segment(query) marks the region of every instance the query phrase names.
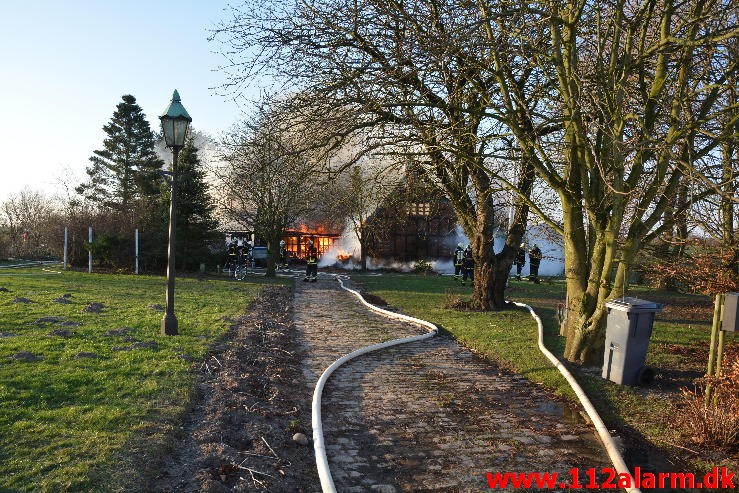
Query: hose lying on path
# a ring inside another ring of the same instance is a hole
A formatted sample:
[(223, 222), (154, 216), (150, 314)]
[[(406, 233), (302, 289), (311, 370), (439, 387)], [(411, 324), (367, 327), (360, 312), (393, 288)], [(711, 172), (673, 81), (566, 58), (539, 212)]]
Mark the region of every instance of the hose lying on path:
[[(618, 474), (627, 474), (629, 478), (629, 484), (634, 485), (635, 482), (618, 449), (613, 439), (598, 413), (581, 387), (566, 367), (560, 362), (558, 358), (547, 349), (544, 344), (543, 323), (532, 307), (526, 304), (517, 302), (512, 302), (517, 306), (526, 308), (530, 313), (537, 323), (538, 329), (538, 346), (541, 351), (560, 372), (565, 378), (573, 389), (595, 427), (602, 442)], [(625, 489), (630, 493), (641, 493), (640, 489), (633, 487)]]
[[(321, 417), (321, 395), (326, 382), (331, 374), (344, 363), (360, 355), (393, 346), (428, 339), (438, 334), (438, 327), (427, 321), (385, 310), (367, 302), (360, 293), (344, 286), (341, 276), (335, 276), (341, 288), (353, 294), (366, 306), (371, 310), (393, 319), (405, 321), (424, 326), (429, 329), (429, 333), (421, 335), (397, 339), (361, 348), (350, 353), (338, 359), (325, 370), (318, 381), (313, 395), (312, 408), (312, 417), (313, 437), (318, 473), (323, 493), (337, 493), (329, 468), (324, 441)], [(635, 484), (634, 480), (619, 451), (613, 439), (596, 410), (583, 390), (565, 366), (544, 346), (543, 337), (543, 323), (531, 306), (522, 303), (514, 302), (515, 305), (526, 308), (537, 322), (538, 330), (538, 346), (542, 352), (562, 374), (573, 389), (594, 425), (603, 444), (618, 474), (628, 474), (630, 484)], [(628, 493), (642, 493), (639, 488), (627, 488)]]
[(324, 442), (321, 417), (321, 395), (326, 382), (331, 374), (344, 363), (360, 355), (396, 345), (425, 340), (438, 334), (438, 327), (430, 322), (382, 309), (367, 302), (358, 291), (345, 287), (341, 277), (336, 276), (341, 288), (355, 295), (368, 308), (387, 317), (424, 326), (430, 331), (426, 334), (407, 337), (388, 341), (361, 348), (338, 359), (325, 370), (318, 380), (313, 396), (312, 407), (312, 421), (314, 446), (317, 467), (323, 493), (335, 493), (336, 489), (329, 468)]

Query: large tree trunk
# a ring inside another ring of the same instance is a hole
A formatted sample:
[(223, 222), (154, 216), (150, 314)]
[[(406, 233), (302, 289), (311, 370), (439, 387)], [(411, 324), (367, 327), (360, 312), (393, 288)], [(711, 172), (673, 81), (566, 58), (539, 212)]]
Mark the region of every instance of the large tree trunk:
[[(528, 198), (532, 190), (535, 175), (533, 167), (524, 154), (524, 162), (528, 164), (523, 167), (521, 177), (518, 184), (519, 195), (514, 202), (514, 217), (508, 231), (503, 249), (498, 254), (494, 254), (494, 230), (493, 207), (491, 201), (480, 201), (477, 212), (476, 223), (476, 230), (473, 243), (473, 254), (475, 258), (475, 283), (473, 297), (473, 304), (482, 309), (503, 310), (506, 306), (505, 291), (510, 270), (526, 230), (529, 207), (526, 201), (523, 197)], [(490, 187), (486, 177), (482, 182), (483, 186)]]
[[(597, 232), (590, 237), (591, 245), (586, 245), (585, 237), (582, 233), (582, 223), (585, 219), (579, 206), (564, 199), (563, 206), (565, 217), (565, 268), (567, 287), (567, 314), (564, 323), (564, 331), (566, 335), (565, 358), (570, 361), (590, 365), (601, 363), (603, 356), (607, 313), (606, 302), (625, 293), (628, 273), (633, 263), (633, 257), (640, 245), (633, 235), (621, 243), (616, 242), (616, 232), (620, 223), (618, 213), (614, 213), (616, 220), (610, 219), (606, 226), (596, 223)], [(615, 261), (618, 257), (618, 268), (615, 267)]]
[(483, 310), (501, 310), (505, 306), (501, 303), (496, 303), (494, 292), (497, 259), (494, 252), (493, 245), (492, 217), (487, 218), (488, 214), (492, 216), (492, 210), (488, 213), (482, 211), (478, 212), (478, 231), (471, 235), (472, 241), (473, 256), (475, 260), (473, 293), (472, 302), (475, 308)]
[(367, 270), (367, 261), (368, 257), (367, 252), (367, 242), (365, 238), (359, 238), (360, 250), (360, 261), (361, 271), (363, 272)]
[(267, 239), (267, 254), (266, 277), (276, 277), (276, 267), (279, 255), (279, 244), (283, 227), (275, 231), (271, 231)]
[(361, 249), (361, 255), (360, 253), (361, 259), (361, 271), (365, 272), (368, 268), (367, 267), (367, 260), (368, 258), (365, 247), (362, 246)]
[[(474, 282), (472, 304), (476, 309), (485, 310), (500, 310), (504, 308), (504, 303), (497, 303), (494, 293), (495, 281), (498, 260), (494, 251), (494, 240), (495, 228), (494, 205), (489, 193), (491, 186), (489, 175), (478, 169), (471, 171), (470, 176), (478, 199), (474, 212), (474, 216), (464, 223), (473, 227), (469, 231), (465, 231), (471, 242), (474, 261)], [(499, 294), (498, 299), (503, 298)]]

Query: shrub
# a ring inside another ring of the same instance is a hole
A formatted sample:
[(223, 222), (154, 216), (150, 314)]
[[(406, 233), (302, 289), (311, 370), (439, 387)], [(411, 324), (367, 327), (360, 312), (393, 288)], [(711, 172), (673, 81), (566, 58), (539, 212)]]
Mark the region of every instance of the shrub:
[(685, 246), (684, 254), (680, 255), (671, 254), (665, 251), (664, 245), (658, 245), (650, 258), (646, 262), (647, 277), (658, 287), (684, 290), (708, 295), (739, 290), (739, 277), (736, 267), (736, 263), (739, 256), (738, 251), (707, 240), (694, 239)]
[(462, 311), (467, 311), (472, 309), (472, 301), (469, 299), (463, 299), (462, 296), (457, 293), (452, 289), (447, 288), (445, 292), (445, 296), (446, 300), (444, 307), (446, 309), (450, 309)]
[(422, 274), (426, 275), (430, 273), (433, 269), (431, 264), (425, 260), (422, 259), (415, 262), (412, 268), (413, 272)]
[[(724, 370), (721, 376), (704, 377), (698, 381), (699, 388), (693, 392), (683, 388), (682, 400), (678, 414), (682, 431), (688, 440), (703, 446), (716, 446), (730, 449), (739, 446), (739, 352), (735, 352), (725, 359)], [(705, 394), (706, 387), (710, 385), (713, 393), (713, 399), (707, 400)]]

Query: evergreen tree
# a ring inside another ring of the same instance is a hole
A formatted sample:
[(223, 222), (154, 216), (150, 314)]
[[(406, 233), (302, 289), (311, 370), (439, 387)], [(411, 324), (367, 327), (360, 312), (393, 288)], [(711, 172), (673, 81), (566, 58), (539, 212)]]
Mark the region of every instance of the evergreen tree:
[[(178, 167), (179, 179), (178, 183), (176, 229), (176, 260), (178, 269), (189, 270), (194, 270), (198, 268), (199, 264), (205, 262), (210, 253), (208, 243), (220, 235), (216, 230), (218, 222), (214, 217), (214, 207), (213, 202), (208, 192), (209, 187), (206, 181), (206, 176), (198, 155), (199, 149), (195, 146), (194, 138), (190, 137), (179, 154)], [(165, 193), (164, 209), (168, 212), (169, 202), (169, 193)]]
[(90, 159), (92, 165), (87, 168), (87, 173), (90, 177), (89, 181), (78, 186), (76, 190), (87, 198), (108, 208), (126, 213), (132, 209), (136, 200), (142, 198), (150, 198), (158, 194), (161, 177), (155, 173), (163, 167), (163, 161), (155, 154), (155, 137), (141, 108), (133, 95), (124, 95), (109, 123), (102, 128), (107, 135), (103, 142), (103, 150), (94, 150), (94, 155)]

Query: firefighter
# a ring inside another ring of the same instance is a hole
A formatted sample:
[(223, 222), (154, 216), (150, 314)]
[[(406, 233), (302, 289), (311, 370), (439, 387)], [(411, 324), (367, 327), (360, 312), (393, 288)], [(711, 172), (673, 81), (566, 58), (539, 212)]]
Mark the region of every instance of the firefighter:
[(470, 286), (474, 285), (474, 260), (471, 245), (468, 244), (463, 253), (463, 269), (462, 267), (463, 275), (461, 285), (464, 286), (468, 277), (470, 278)]
[(315, 245), (312, 236), (307, 243), (306, 252), (307, 252), (306, 259), (307, 259), (306, 274), (304, 280), (306, 282), (317, 282), (317, 273), (318, 251)]
[(530, 274), (529, 279), (535, 283), (539, 283), (538, 272), (540, 264), (542, 257), (542, 253), (537, 244), (534, 244), (532, 249), (529, 252), (529, 256)]
[(521, 276), (522, 270), (525, 264), (525, 255), (526, 257), (525, 245), (526, 244), (522, 243), (519, 248), (517, 252), (514, 261), (515, 266), (516, 264), (516, 274), (515, 279), (519, 281), (521, 280)]
[(454, 280), (457, 281), (459, 280), (460, 274), (463, 270), (464, 254), (463, 244), (459, 242), (453, 254), (453, 259), (455, 271), (454, 272)]
[(238, 243), (236, 239), (232, 239), (227, 248), (226, 254), (224, 260), (224, 271), (228, 269), (228, 270), (235, 269), (237, 264), (238, 258)]
[(287, 268), (288, 264), (287, 263), (287, 256), (286, 243), (284, 240), (280, 240), (279, 245), (279, 253), (278, 268), (282, 267), (283, 268)]

